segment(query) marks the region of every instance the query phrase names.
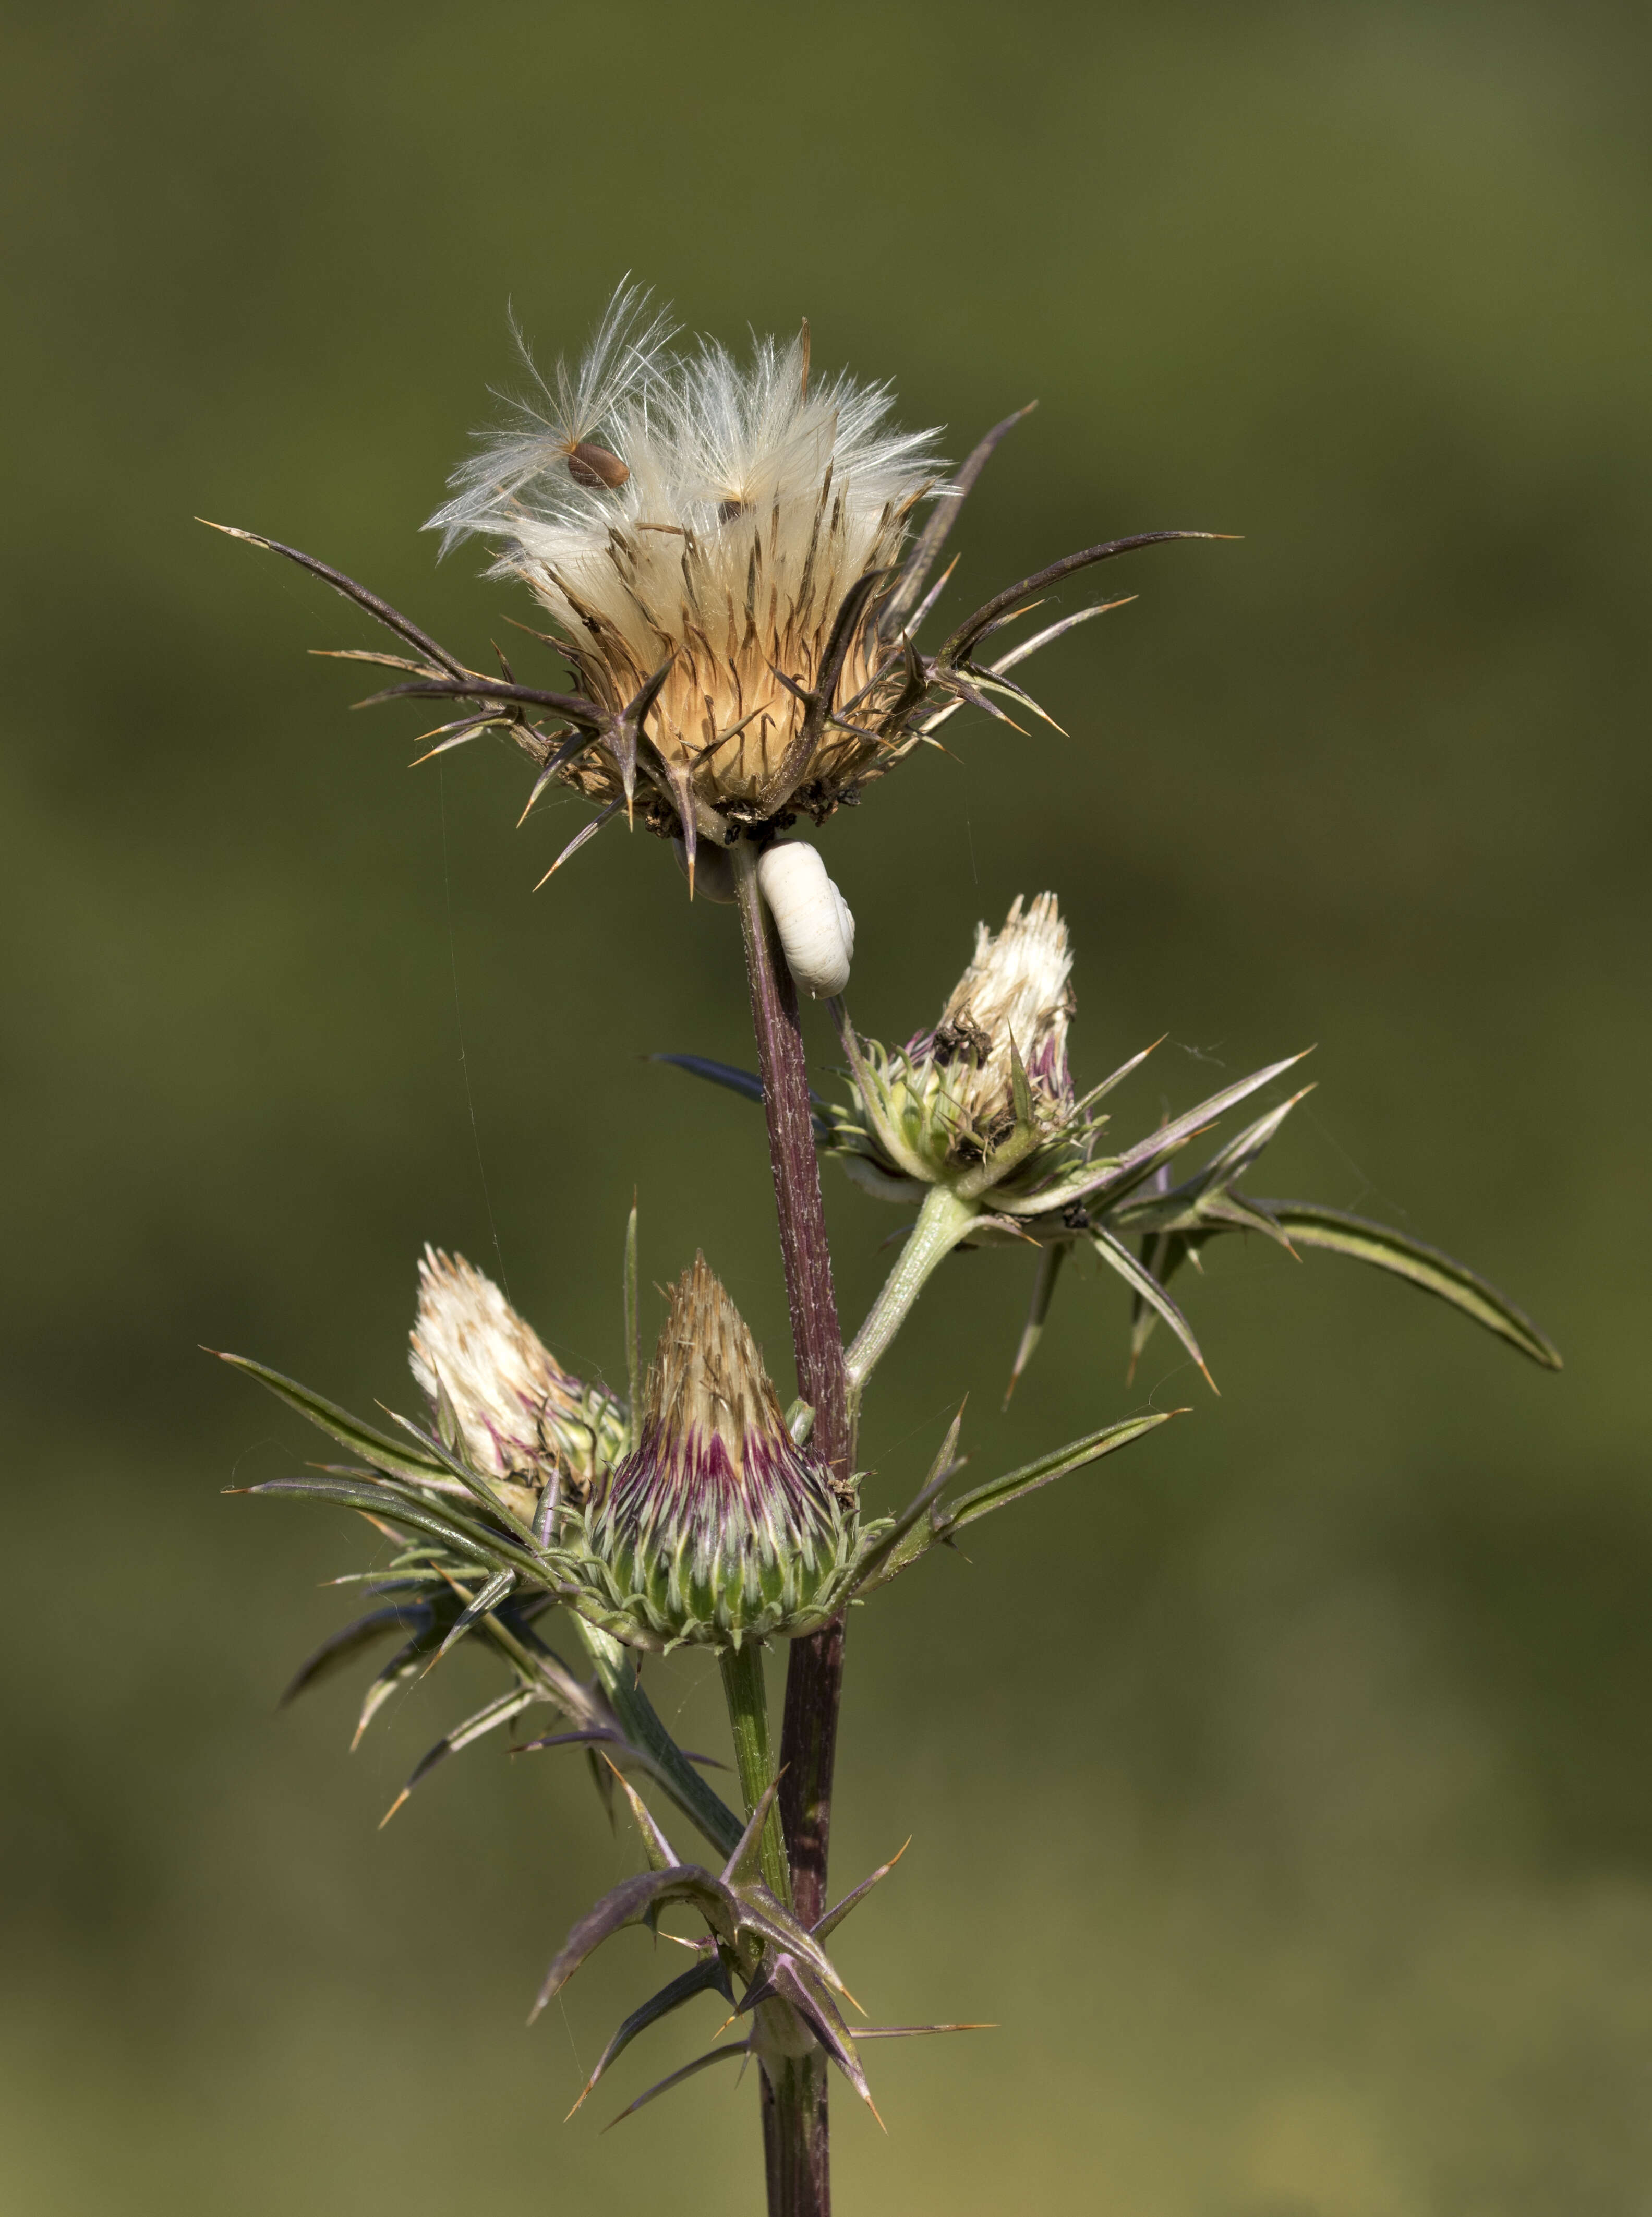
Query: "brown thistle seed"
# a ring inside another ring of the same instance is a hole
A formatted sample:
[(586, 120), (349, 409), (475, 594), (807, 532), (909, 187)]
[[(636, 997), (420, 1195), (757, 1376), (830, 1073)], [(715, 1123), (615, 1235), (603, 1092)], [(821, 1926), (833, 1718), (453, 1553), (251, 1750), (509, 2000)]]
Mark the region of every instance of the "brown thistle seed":
[(568, 473), (577, 485), (589, 489), (605, 488), (614, 491), (626, 483), (632, 474), (627, 466), (608, 449), (589, 441), (580, 441), (570, 448), (567, 460)]

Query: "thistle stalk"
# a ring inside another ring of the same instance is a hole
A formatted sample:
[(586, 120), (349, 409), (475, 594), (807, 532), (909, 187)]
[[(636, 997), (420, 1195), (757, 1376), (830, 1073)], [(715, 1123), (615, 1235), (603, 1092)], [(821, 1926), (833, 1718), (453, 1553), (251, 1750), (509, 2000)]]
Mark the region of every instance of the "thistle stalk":
[[(245, 1489), (317, 1498), (364, 1515), (397, 1552), (362, 1577), (379, 1605), (335, 1635), (299, 1670), (288, 1698), (382, 1637), (403, 1642), (368, 1688), (357, 1737), (393, 1691), (469, 1639), (507, 1664), (511, 1685), (428, 1751), (390, 1813), (435, 1763), (541, 1703), (571, 1725), (517, 1748), (584, 1747), (605, 1801), (625, 1795), (650, 1867), (613, 1888), (574, 1925), (540, 1987), (536, 2015), (607, 1936), (689, 1905), (706, 1925), (693, 1964), (625, 2021), (595, 2065), (580, 2103), (639, 2029), (714, 1989), (748, 2026), (632, 2101), (626, 2115), (712, 2061), (759, 2058), (769, 2217), (830, 2217), (828, 2062), (871, 2104), (856, 2040), (981, 2029), (960, 2024), (850, 2028), (825, 1943), (898, 1854), (827, 1910), (827, 1862), (847, 1609), (977, 1522), (1163, 1424), (1171, 1411), (1106, 1425), (966, 1492), (943, 1496), (959, 1469), (959, 1410), (920, 1489), (897, 1516), (861, 1519), (855, 1435), (864, 1386), (938, 1265), (961, 1244), (1033, 1246), (1039, 1265), (1010, 1388), (1040, 1336), (1063, 1254), (1083, 1244), (1131, 1290), (1131, 1366), (1159, 1321), (1205, 1367), (1168, 1282), (1212, 1238), (1238, 1232), (1366, 1261), (1446, 1300), (1548, 1368), (1561, 1360), (1542, 1332), (1477, 1275), (1406, 1233), (1310, 1202), (1256, 1199), (1238, 1185), (1303, 1094), (1267, 1110), (1175, 1183), (1172, 1158), (1298, 1059), (1258, 1069), (1119, 1151), (1095, 1106), (1141, 1064), (1140, 1053), (1079, 1098), (1067, 1059), (1072, 951), (1053, 892), (1015, 899), (999, 932), (978, 926), (975, 954), (934, 1026), (890, 1048), (858, 1038), (841, 1003), (854, 948), (854, 920), (811, 844), (780, 835), (852, 804), (966, 705), (1011, 723), (1003, 700), (1050, 720), (1008, 673), (1034, 652), (1122, 601), (1078, 608), (1009, 647), (998, 636), (1065, 578), (1135, 549), (1208, 531), (1155, 531), (1088, 546), (994, 595), (929, 652), (915, 643), (952, 571), (928, 582), (961, 500), (1022, 409), (989, 430), (947, 484), (930, 434), (898, 430), (888, 387), (811, 376), (807, 325), (788, 346), (761, 340), (745, 370), (711, 340), (686, 357), (639, 289), (622, 285), (578, 367), (539, 375), (510, 423), (460, 469), (437, 516), (445, 545), (476, 534), (550, 614), (573, 694), (472, 670), (370, 590), (300, 550), (234, 528), (323, 580), (395, 636), (398, 652), (340, 652), (398, 675), (374, 700), (444, 701), (461, 714), (426, 734), (428, 760), (493, 731), (512, 736), (536, 768), (525, 815), (553, 781), (595, 806), (546, 878), (621, 812), (675, 843), (691, 891), (739, 908), (801, 1404), (788, 1417), (753, 1336), (702, 1253), (681, 1274), (645, 1378), (638, 1339), (636, 1208), (626, 1233), (626, 1398), (566, 1372), (500, 1288), (459, 1256), (426, 1249), (410, 1355), (428, 1417), (385, 1433), (265, 1366), (228, 1356), (348, 1450), (351, 1461)], [(817, 1166), (817, 1142), (871, 1195), (921, 1208), (886, 1282), (847, 1355), (840, 1330)], [(746, 1822), (704, 1782), (641, 1689), (638, 1656), (694, 1644), (719, 1652)], [(798, 992), (829, 999), (849, 1066), (850, 1101), (815, 1115), (798, 1016)], [(707, 1865), (679, 1855), (626, 1773), (642, 1772), (723, 1851)], [(534, 1620), (566, 1604), (596, 1670), (588, 1685), (538, 1637)], [(763, 1646), (789, 1648), (782, 1736), (771, 1744)], [(662, 1058), (750, 1095), (749, 1072), (675, 1054)], [(909, 548), (912, 516), (936, 502)]]
[[(814, 1411), (811, 1445), (837, 1478), (847, 1479), (854, 1468), (854, 1424), (831, 1269), (796, 991), (758, 886), (756, 849), (743, 840), (731, 853), (758, 1054), (799, 1394)], [(780, 1755), (782, 1774), (779, 1802), (797, 1915), (808, 1926), (825, 1910), (833, 1771), (843, 1663), (844, 1623), (841, 1615), (818, 1632), (790, 1643)], [(824, 2056), (817, 2055), (765, 2089), (764, 2125), (771, 2217), (830, 2217), (829, 2142)]]
[(946, 1183), (929, 1187), (915, 1223), (889, 1277), (845, 1358), (853, 1406), (856, 1411), (867, 1378), (902, 1325), (929, 1276), (965, 1237), (980, 1210), (980, 1203)]
[[(774, 1779), (761, 1645), (749, 1640), (737, 1648), (724, 1648), (719, 1657), (745, 1813), (749, 1819)], [(771, 1805), (761, 1838), (761, 1863), (765, 1881), (781, 1904), (791, 1906), (792, 1889), (777, 1806)]]

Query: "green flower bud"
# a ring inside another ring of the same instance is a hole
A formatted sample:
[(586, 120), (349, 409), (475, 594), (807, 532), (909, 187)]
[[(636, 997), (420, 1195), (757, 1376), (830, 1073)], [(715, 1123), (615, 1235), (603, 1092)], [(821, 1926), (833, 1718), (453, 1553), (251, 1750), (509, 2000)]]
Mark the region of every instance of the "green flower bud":
[(843, 1156), (851, 1176), (886, 1198), (910, 1198), (928, 1183), (1020, 1193), (1082, 1160), (1081, 1131), (1067, 1060), (1067, 1030), (1073, 1007), (1068, 934), (1053, 894), (1045, 892), (1025, 906), (1018, 896), (1000, 934), (978, 925), (975, 954), (934, 1026), (891, 1054), (875, 1042), (851, 1041), (854, 1096), (848, 1108), (829, 1111), (829, 1149)]
[(853, 1485), (835, 1480), (823, 1463), (794, 1442), (749, 1330), (701, 1256), (677, 1284), (649, 1377), (635, 1449), (613, 1469), (585, 1513), (576, 1607), (631, 1646), (663, 1650), (687, 1642), (724, 1647), (773, 1636), (791, 1637), (819, 1627), (842, 1603), (859, 1535)]

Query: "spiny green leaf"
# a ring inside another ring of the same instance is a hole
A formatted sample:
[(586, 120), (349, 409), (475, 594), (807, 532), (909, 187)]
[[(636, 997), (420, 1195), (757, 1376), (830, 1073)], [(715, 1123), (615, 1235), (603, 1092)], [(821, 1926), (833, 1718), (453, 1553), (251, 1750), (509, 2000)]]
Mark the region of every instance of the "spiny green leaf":
[(653, 1707), (637, 1677), (632, 1654), (609, 1634), (576, 1614), (573, 1622), (593, 1661), (604, 1693), (627, 1738), (652, 1757), (656, 1774), (675, 1803), (724, 1857), (745, 1831), (743, 1820), (700, 1778)]
[(734, 1995), (728, 1973), (714, 1947), (704, 1960), (672, 1981), (628, 2016), (620, 2024), (602, 2053), (568, 2116), (576, 2112), (609, 2066), (637, 2035), (700, 1993), (712, 1992), (721, 1993), (732, 2008)]
[(440, 1541), (469, 1559), (476, 1559), (476, 1550), (463, 1531), (442, 1519), (421, 1502), (410, 1501), (404, 1493), (380, 1482), (354, 1484), (336, 1479), (298, 1477), (263, 1481), (241, 1491), (253, 1496), (273, 1495), (326, 1501), (361, 1510), (375, 1517), (410, 1527)]
[[(761, 1075), (708, 1058), (695, 1055), (656, 1053), (646, 1058), (652, 1061), (674, 1066), (732, 1091), (761, 1106), (764, 1098)], [(811, 1090), (810, 1096), (811, 1122), (817, 1142), (827, 1139), (829, 1103)]]
[(669, 2074), (638, 2097), (615, 2117), (605, 2129), (610, 2129), (660, 2096), (713, 2063), (730, 2058), (749, 2059), (751, 2050), (748, 2042), (743, 2041), (713, 2048)]
[(1104, 1195), (1109, 1207), (1139, 1185), (1163, 1163), (1222, 1115), (1304, 1058), (1299, 1053), (1268, 1065), (1230, 1085), (1168, 1122), (1120, 1156), (1097, 1159), (1087, 1170), (1051, 1191), (1007, 1200), (1001, 1205), (1010, 1213), (1047, 1213), (1095, 1194)]
[(206, 1350), (259, 1382), (317, 1427), (376, 1467), (399, 1476), (416, 1480), (443, 1479), (447, 1475), (438, 1458), (385, 1436), (300, 1384), (249, 1358), (220, 1350)]
[(1267, 1212), (1295, 1245), (1322, 1248), (1386, 1269), (1449, 1303), (1545, 1368), (1559, 1370), (1563, 1365), (1558, 1350), (1542, 1331), (1491, 1284), (1447, 1255), (1388, 1226), (1315, 1204), (1267, 1199), (1252, 1204)]
[[(433, 1433), (398, 1411), (390, 1411), (395, 1421), (435, 1458), (453, 1485), (444, 1487), (450, 1498), (455, 1489), (518, 1538), (531, 1557), (546, 1552), (532, 1527), (518, 1516), (493, 1485), (472, 1467), (468, 1461), (440, 1431)], [(456, 1441), (459, 1435), (458, 1417), (444, 1389), (441, 1389), (437, 1411), (439, 1423), (445, 1410), (450, 1417)]]
[(812, 1936), (823, 1943), (867, 1894), (895, 1868), (910, 1844), (909, 1838), (886, 1862), (877, 1868), (838, 1902), (824, 1911), (811, 1928)]
[(883, 1534), (872, 1536), (860, 1565), (855, 1592), (866, 1593), (894, 1575), (927, 1549), (933, 1535), (926, 1529), (919, 1546), (903, 1549), (901, 1543), (917, 1527), (940, 1491), (962, 1465), (953, 1458), (965, 1409), (961, 1404), (920, 1491)]
[(1125, 1446), (1186, 1411), (1169, 1411), (1130, 1419), (1085, 1436), (964, 1496), (935, 1515), (935, 1536), (945, 1541), (983, 1516)]
[(786, 2004), (810, 2029), (882, 2126), (855, 2048), (854, 2035), (831, 1996), (818, 1980), (811, 1978), (787, 1953), (778, 1953), (766, 1968), (765, 1975), (747, 1992), (739, 2007), (744, 2014), (771, 1996)]
[(761, 1862), (764, 1830), (779, 1792), (779, 1777), (772, 1779), (753, 1807), (740, 1839), (730, 1852), (720, 1875), (722, 1884), (734, 1890), (756, 1878)]
[(763, 1088), (761, 1075), (708, 1058), (689, 1054), (654, 1053), (647, 1059), (678, 1068), (732, 1091), (761, 1105), (763, 1099)]
[(644, 1853), (650, 1870), (657, 1872), (676, 1868), (681, 1862), (644, 1803), (612, 1760), (603, 1757), (626, 1797), (643, 1840)]
[(1143, 1301), (1169, 1325), (1202, 1372), (1213, 1392), (1217, 1391), (1198, 1343), (1180, 1310), (1164, 1290), (1161, 1283), (1119, 1239), (1100, 1225), (1093, 1225), (1089, 1236), (1098, 1257), (1129, 1284), (1137, 1300)]
[(418, 1784), (442, 1762), (516, 1717), (527, 1708), (549, 1698), (537, 1688), (517, 1686), (489, 1703), (442, 1736), (419, 1761), (380, 1823), (379, 1830), (390, 1822)]
[(674, 1902), (690, 1904), (703, 1915), (715, 1936), (731, 1947), (736, 1943), (736, 1920), (739, 1906), (715, 1876), (699, 1866), (681, 1866), (642, 1874), (612, 1889), (576, 1923), (550, 1968), (530, 2016), (532, 2022), (597, 1947), (619, 1930), (650, 1921), (660, 1910)]
[(417, 1679), (444, 1633), (448, 1619), (441, 1615), (414, 1635), (382, 1668), (367, 1688), (351, 1744), (352, 1752), (358, 1746), (375, 1714), (398, 1689)]
[[(1154, 1233), (1143, 1238), (1140, 1257), (1142, 1267), (1162, 1287), (1166, 1287), (1189, 1252), (1189, 1241), (1180, 1234)], [(1141, 1355), (1158, 1318), (1157, 1308), (1137, 1294), (1132, 1302), (1127, 1385), (1133, 1379)]]
[(511, 1591), (516, 1582), (517, 1573), (513, 1570), (503, 1570), (494, 1574), (465, 1605), (432, 1661), (431, 1669), (466, 1634), (479, 1620), (492, 1611)]
[(1022, 1331), (1002, 1405), (1006, 1410), (1042, 1335), (1068, 1246), (1064, 1241), (1052, 1241), (1040, 1248), (1027, 1318)]
[(299, 1667), (280, 1695), (277, 1708), (284, 1708), (305, 1691), (353, 1661), (356, 1657), (391, 1633), (428, 1625), (430, 1610), (417, 1603), (381, 1608), (355, 1620), (330, 1636)]
[(773, 1949), (790, 1954), (825, 1985), (847, 1996), (848, 1990), (822, 1945), (774, 1896), (759, 1880), (744, 1887), (729, 1889), (739, 1930), (761, 1938)]
[(438, 1509), (416, 1491), (391, 1479), (358, 1482), (317, 1476), (266, 1480), (243, 1490), (250, 1495), (282, 1495), (328, 1501), (355, 1508), (394, 1524), (405, 1525), (439, 1540), (471, 1562), (495, 1568), (515, 1568), (522, 1557), (503, 1535), (494, 1535), (465, 1517), (452, 1499), (444, 1496)]
[(1220, 1148), (1186, 1189), (1193, 1194), (1230, 1186), (1268, 1146), (1291, 1113), (1316, 1087), (1310, 1084), (1268, 1111)]
[[(1164, 1034), (1131, 1059), (1075, 1102), (1075, 1115), (1084, 1115), (1098, 1102), (1113, 1090), (1154, 1053), (1168, 1034)], [(1105, 1125), (1111, 1118), (1091, 1119), (1094, 1123)]]

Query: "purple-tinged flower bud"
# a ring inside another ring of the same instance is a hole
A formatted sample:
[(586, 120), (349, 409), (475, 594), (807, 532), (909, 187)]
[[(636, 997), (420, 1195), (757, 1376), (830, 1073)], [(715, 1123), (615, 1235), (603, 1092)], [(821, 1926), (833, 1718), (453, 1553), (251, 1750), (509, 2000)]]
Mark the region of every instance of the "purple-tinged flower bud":
[(667, 1649), (685, 1642), (730, 1647), (774, 1635), (790, 1637), (818, 1627), (841, 1604), (859, 1533), (853, 1486), (836, 1485), (824, 1464), (794, 1442), (755, 1342), (719, 1281), (700, 1255), (677, 1284), (650, 1374), (634, 1450), (615, 1468), (587, 1510), (581, 1609), (622, 1640), (646, 1649)]

